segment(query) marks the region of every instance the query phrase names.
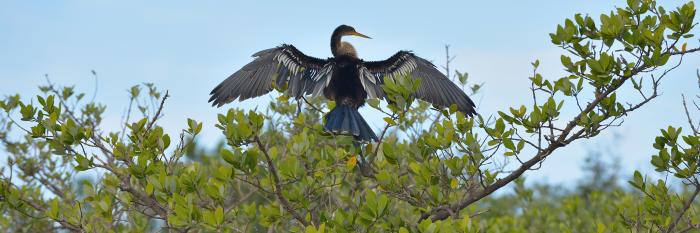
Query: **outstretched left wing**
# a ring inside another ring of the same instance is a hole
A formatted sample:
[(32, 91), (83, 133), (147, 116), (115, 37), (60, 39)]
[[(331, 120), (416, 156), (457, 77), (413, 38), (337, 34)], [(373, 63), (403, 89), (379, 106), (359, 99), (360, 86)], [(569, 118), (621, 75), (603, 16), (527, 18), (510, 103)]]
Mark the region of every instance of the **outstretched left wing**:
[(379, 98), (386, 97), (381, 88), (384, 79), (404, 75), (408, 75), (415, 79), (421, 79), (421, 83), (416, 92), (415, 97), (441, 107), (448, 107), (455, 104), (459, 110), (469, 116), (476, 114), (473, 101), (455, 84), (439, 71), (436, 68), (432, 63), (407, 51), (400, 51), (388, 59), (383, 61), (364, 62), (364, 67), (360, 67), (360, 78), (365, 89), (370, 97)]
[(291, 45), (284, 44), (278, 47), (260, 51), (254, 54), (255, 59), (231, 75), (211, 91), (209, 101), (214, 106), (220, 107), (225, 104), (233, 101), (237, 99), (241, 101), (268, 93), (273, 90), (273, 82), (279, 87), (287, 86), (286, 93), (290, 96), (297, 98), (307, 94), (321, 95), (323, 87), (327, 86), (334, 66), (334, 62), (313, 57), (306, 55)]

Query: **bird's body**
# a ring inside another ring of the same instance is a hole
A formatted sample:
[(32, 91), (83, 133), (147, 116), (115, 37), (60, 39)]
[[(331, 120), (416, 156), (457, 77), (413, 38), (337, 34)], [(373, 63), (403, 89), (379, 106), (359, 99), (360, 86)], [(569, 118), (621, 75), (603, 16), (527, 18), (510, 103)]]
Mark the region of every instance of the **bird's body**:
[(352, 56), (342, 55), (335, 58), (336, 68), (334, 70), (328, 85), (324, 90), (324, 96), (328, 99), (336, 102), (353, 106), (359, 106), (363, 105), (367, 97), (367, 93), (364, 89), (361, 82), (357, 67), (362, 61)]
[(305, 95), (323, 96), (336, 102), (336, 107), (325, 116), (324, 130), (332, 133), (353, 135), (359, 141), (377, 141), (377, 137), (358, 111), (367, 98), (386, 98), (381, 86), (386, 78), (393, 78), (399, 75), (408, 75), (421, 80), (421, 84), (416, 92), (415, 97), (442, 107), (448, 107), (453, 104), (468, 116), (475, 114), (474, 105), (470, 98), (444, 75), (435, 69), (433, 64), (407, 51), (400, 51), (385, 61), (368, 62), (358, 58), (357, 52), (351, 44), (341, 41), (342, 36), (351, 35), (370, 38), (355, 31), (352, 27), (341, 25), (331, 35), (331, 51), (334, 56), (325, 60), (307, 56), (291, 45), (285, 45), (261, 51), (253, 55), (256, 59), (233, 74), (212, 90), (209, 101), (219, 107), (236, 99), (243, 100), (267, 93), (273, 89), (273, 83), (278, 87), (286, 87), (286, 93), (296, 98), (300, 98)]

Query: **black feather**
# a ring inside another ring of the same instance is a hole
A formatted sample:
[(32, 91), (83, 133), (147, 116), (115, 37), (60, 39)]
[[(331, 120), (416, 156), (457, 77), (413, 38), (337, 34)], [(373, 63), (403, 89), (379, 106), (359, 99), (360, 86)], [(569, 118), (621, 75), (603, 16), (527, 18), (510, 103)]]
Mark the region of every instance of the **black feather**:
[[(476, 114), (473, 101), (455, 84), (439, 71), (436, 68), (433, 64), (426, 60), (415, 55), (408, 51), (400, 51), (384, 61), (372, 61), (363, 63), (366, 68), (375, 75), (382, 78), (404, 75), (408, 75), (413, 78), (421, 78), (421, 84), (415, 94), (416, 98), (426, 101), (438, 106), (448, 107), (455, 103), (459, 110), (469, 116)], [(416, 64), (412, 69), (407, 69), (402, 67), (408, 67), (409, 64)], [(383, 92), (381, 97), (386, 97)], [(376, 88), (381, 84), (375, 84)]]
[[(308, 56), (304, 54), (291, 45), (283, 45), (278, 47), (260, 51), (254, 54), (255, 59), (234, 73), (214, 88), (210, 93), (211, 97), (209, 99), (213, 106), (221, 106), (237, 99), (241, 101), (268, 93), (272, 90), (271, 83), (276, 81), (277, 86), (283, 86), (286, 84), (293, 84), (294, 86), (288, 93), (295, 97), (299, 97), (304, 94), (306, 85), (319, 85), (308, 79), (303, 78), (322, 69), (328, 61)], [(303, 68), (304, 72), (293, 75), (292, 67)]]
[(326, 122), (324, 126), (324, 130), (336, 134), (345, 134), (354, 136), (356, 140), (365, 142), (374, 141), (378, 141), (377, 137), (374, 133), (371, 128), (363, 118), (358, 111), (357, 108), (349, 105), (338, 105), (325, 116)]

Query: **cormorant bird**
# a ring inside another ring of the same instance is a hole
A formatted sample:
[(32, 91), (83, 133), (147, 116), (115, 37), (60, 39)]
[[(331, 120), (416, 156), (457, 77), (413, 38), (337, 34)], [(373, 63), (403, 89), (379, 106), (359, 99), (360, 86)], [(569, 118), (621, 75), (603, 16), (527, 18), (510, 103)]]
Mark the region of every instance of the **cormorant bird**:
[(214, 106), (220, 107), (237, 99), (241, 101), (268, 93), (273, 89), (273, 82), (279, 87), (287, 86), (286, 94), (298, 99), (305, 95), (321, 96), (336, 101), (336, 106), (325, 117), (324, 130), (337, 134), (351, 134), (359, 141), (377, 141), (377, 136), (359, 113), (358, 108), (362, 106), (367, 98), (386, 98), (381, 86), (385, 79), (401, 75), (409, 75), (414, 78), (422, 80), (415, 97), (441, 107), (448, 107), (455, 103), (458, 110), (469, 116), (475, 115), (474, 102), (456, 85), (443, 74), (430, 62), (407, 51), (400, 51), (384, 61), (365, 61), (359, 58), (354, 48), (349, 42), (340, 41), (343, 36), (369, 37), (358, 32), (352, 27), (343, 24), (335, 29), (331, 37), (331, 50), (334, 57), (323, 59), (307, 56), (292, 45), (284, 44), (275, 48), (263, 50), (253, 54), (254, 60), (241, 68), (222, 82), (211, 91), (209, 101)]

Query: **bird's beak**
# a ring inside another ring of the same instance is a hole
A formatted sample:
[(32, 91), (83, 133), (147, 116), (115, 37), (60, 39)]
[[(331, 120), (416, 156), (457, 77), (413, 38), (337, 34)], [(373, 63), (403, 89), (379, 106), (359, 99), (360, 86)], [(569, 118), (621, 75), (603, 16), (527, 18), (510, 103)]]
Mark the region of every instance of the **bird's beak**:
[(364, 38), (371, 39), (371, 37), (365, 35), (355, 31), (356, 32), (352, 32), (351, 35), (352, 35)]

